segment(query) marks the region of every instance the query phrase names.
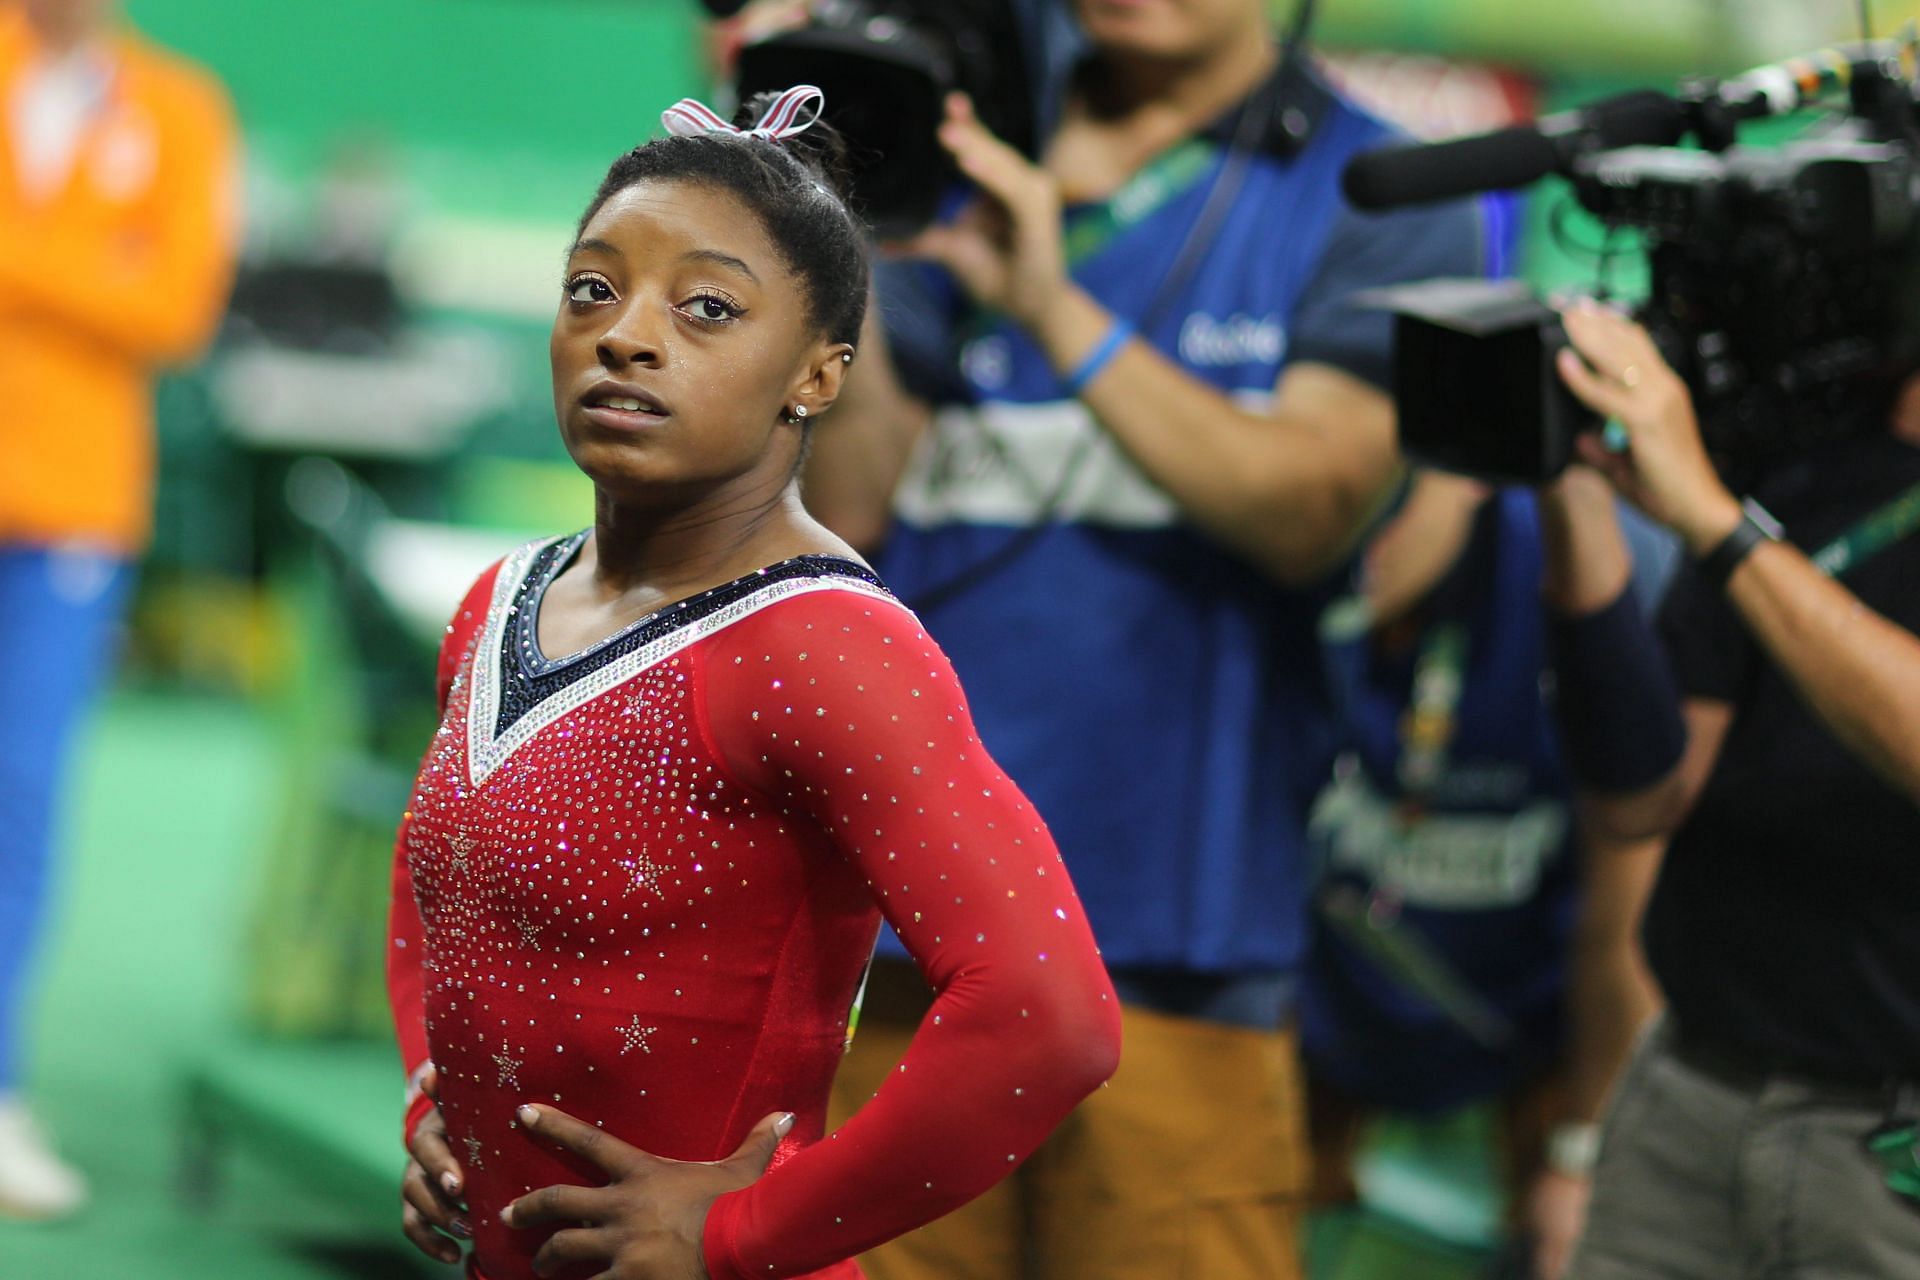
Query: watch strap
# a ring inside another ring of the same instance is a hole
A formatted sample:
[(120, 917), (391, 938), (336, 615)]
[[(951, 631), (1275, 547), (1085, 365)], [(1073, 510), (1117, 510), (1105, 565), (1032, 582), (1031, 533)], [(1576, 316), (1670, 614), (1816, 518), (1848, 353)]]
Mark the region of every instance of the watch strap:
[(1698, 561), (1699, 574), (1716, 588), (1724, 588), (1737, 568), (1761, 542), (1780, 541), (1784, 536), (1784, 530), (1778, 521), (1750, 496), (1742, 501), (1742, 518), (1732, 531)]

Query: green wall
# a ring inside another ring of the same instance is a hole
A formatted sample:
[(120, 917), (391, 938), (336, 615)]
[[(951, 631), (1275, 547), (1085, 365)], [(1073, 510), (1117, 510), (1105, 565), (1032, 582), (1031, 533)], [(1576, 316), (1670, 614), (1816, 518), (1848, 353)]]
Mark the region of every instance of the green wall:
[[(1689, 72), (1722, 73), (1788, 56), (1838, 39), (1854, 38), (1850, 3), (1813, 4), (1811, 0), (1321, 0), (1318, 30), (1324, 45), (1355, 48), (1380, 48), (1508, 63), (1549, 75), (1673, 75)], [(1290, 14), (1298, 0), (1268, 0), (1277, 16)], [(1884, 35), (1895, 29), (1890, 17), (1878, 25)]]
[(693, 0), (187, 0), (127, 0), (125, 10), (141, 31), (211, 67), (229, 86), (242, 117), (255, 163), (296, 180), (341, 141), (382, 140), (401, 153), (412, 182), (436, 205), (503, 216), (569, 217), (613, 156), (657, 131), (660, 109), (702, 85), (704, 59)]

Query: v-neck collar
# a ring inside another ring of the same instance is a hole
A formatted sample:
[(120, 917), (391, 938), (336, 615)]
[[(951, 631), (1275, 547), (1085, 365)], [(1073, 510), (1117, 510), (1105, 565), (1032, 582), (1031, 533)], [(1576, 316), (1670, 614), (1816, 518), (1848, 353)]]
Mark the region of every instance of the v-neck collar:
[(580, 652), (552, 660), (539, 653), (536, 640), (539, 601), (562, 567), (578, 552), (586, 534), (523, 545), (503, 563), (496, 578), (486, 622), (473, 655), (468, 712), (468, 772), (478, 786), (520, 746), (556, 720), (711, 634), (789, 596), (820, 590), (852, 590), (890, 601), (894, 599), (875, 575), (855, 561), (828, 555), (801, 556), (774, 564), (655, 611)]

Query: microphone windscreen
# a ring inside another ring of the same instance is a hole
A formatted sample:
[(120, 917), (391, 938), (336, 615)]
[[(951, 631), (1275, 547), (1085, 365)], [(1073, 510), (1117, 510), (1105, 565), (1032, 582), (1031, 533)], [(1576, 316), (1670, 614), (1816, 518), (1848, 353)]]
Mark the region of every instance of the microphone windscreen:
[(1554, 171), (1560, 158), (1555, 143), (1533, 126), (1516, 126), (1504, 130), (1436, 144), (1405, 144), (1365, 152), (1355, 157), (1344, 170), (1343, 188), (1349, 201), (1360, 209), (1379, 210), (1528, 185)]

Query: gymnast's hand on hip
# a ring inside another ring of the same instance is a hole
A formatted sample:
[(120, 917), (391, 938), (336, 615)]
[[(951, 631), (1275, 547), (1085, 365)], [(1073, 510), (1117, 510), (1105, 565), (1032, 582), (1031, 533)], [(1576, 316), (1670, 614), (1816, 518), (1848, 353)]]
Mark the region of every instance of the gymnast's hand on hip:
[[(424, 1253), (437, 1261), (452, 1264), (460, 1260), (460, 1248), (449, 1236), (465, 1239), (472, 1235), (461, 1198), (464, 1187), (464, 1176), (449, 1147), (444, 1119), (436, 1107), (421, 1120), (409, 1145), (410, 1158), (403, 1176), (403, 1233)], [(422, 1084), (425, 1093), (437, 1100), (438, 1073), (429, 1067)]]
[(526, 1194), (502, 1210), (501, 1221), (514, 1230), (560, 1225), (534, 1257), (534, 1271), (545, 1276), (567, 1265), (599, 1265), (606, 1280), (709, 1280), (701, 1244), (708, 1209), (720, 1195), (752, 1185), (764, 1173), (779, 1142), (792, 1127), (793, 1115), (779, 1112), (763, 1118), (730, 1157), (711, 1163), (681, 1162), (652, 1155), (550, 1106), (519, 1108), (519, 1123), (526, 1129), (600, 1168), (610, 1179), (605, 1187), (551, 1186)]

